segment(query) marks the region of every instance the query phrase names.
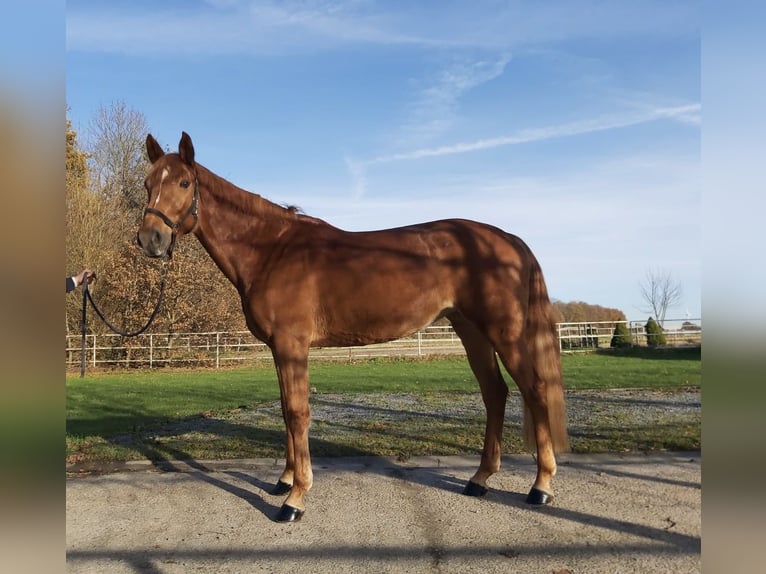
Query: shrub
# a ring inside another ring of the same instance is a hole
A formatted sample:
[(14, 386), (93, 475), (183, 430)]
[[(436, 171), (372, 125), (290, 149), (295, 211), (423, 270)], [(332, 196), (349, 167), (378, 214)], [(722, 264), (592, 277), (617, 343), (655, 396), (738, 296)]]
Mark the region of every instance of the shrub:
[(629, 328), (626, 323), (617, 323), (614, 330), (610, 345), (613, 348), (623, 348), (632, 346), (632, 340)]
[(645, 328), (647, 339), (647, 344), (651, 347), (655, 347), (659, 345), (666, 345), (667, 340), (662, 328), (651, 316), (646, 323)]

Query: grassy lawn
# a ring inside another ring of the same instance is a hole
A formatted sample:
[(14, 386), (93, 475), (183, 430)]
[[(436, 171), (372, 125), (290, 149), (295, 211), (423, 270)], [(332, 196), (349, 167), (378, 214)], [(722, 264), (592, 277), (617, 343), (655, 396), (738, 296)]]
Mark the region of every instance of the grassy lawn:
[(570, 354), (561, 356), (566, 388), (571, 389), (641, 388), (672, 389), (687, 386), (701, 386), (701, 348), (695, 348), (661, 349), (638, 348), (622, 351), (614, 351), (591, 354)]
[[(163, 370), (111, 373), (90, 373), (83, 379), (69, 374), (66, 381), (67, 413), (66, 432), (68, 461), (113, 460), (172, 457), (181, 454), (202, 458), (282, 455), (283, 429), (278, 407), (279, 394), (273, 364), (265, 363), (223, 370)], [(419, 401), (440, 400), (447, 406), (459, 396), (478, 393), (478, 387), (464, 358), (450, 357), (424, 360), (403, 360), (381, 359), (343, 363), (318, 362), (311, 365), (311, 383), (314, 399), (325, 395), (374, 396), (392, 393), (417, 395)], [(573, 390), (623, 388), (674, 390), (699, 387), (701, 383), (700, 349), (657, 350), (640, 349), (622, 353), (563, 355), (562, 361), (567, 389)], [(355, 440), (372, 442), (361, 447), (364, 452), (397, 453), (398, 445), (385, 445), (385, 433), (356, 433)], [(475, 444), (483, 431), (483, 417), (465, 422), (465, 430), (453, 422), (443, 431), (453, 437), (470, 435), (471, 444)], [(312, 450), (327, 454), (354, 454), (346, 449), (333, 449), (338, 445), (312, 443)], [(251, 414), (247, 423), (232, 421), (233, 412)], [(698, 421), (680, 431), (687, 435), (698, 435)], [(461, 441), (452, 441), (456, 452), (466, 452)], [(314, 427), (319, 433), (328, 422), (317, 420)], [(417, 453), (429, 452), (428, 444), (421, 444)], [(361, 429), (366, 424), (385, 424), (371, 420), (359, 422)], [(411, 434), (421, 434), (429, 429), (413, 428)], [(161, 445), (165, 452), (155, 451)], [(518, 435), (509, 429), (508, 435)]]

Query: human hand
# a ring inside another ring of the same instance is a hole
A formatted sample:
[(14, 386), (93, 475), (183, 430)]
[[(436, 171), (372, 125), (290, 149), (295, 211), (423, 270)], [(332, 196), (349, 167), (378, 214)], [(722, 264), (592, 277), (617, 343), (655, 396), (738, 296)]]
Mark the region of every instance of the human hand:
[(89, 269), (85, 269), (75, 276), (78, 285), (82, 285), (86, 278), (89, 284), (95, 282), (96, 278), (96, 273)]

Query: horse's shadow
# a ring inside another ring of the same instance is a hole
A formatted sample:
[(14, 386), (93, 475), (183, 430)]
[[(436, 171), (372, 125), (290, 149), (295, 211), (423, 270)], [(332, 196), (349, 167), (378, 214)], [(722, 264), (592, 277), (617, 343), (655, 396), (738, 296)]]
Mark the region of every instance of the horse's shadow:
[[(215, 468), (195, 459), (192, 455), (180, 449), (168, 445), (156, 444), (149, 444), (137, 439), (135, 446), (151, 463), (156, 469), (166, 472), (182, 472), (240, 498), (265, 515), (271, 517), (277, 513), (279, 507), (268, 501), (264, 496), (273, 487), (272, 483), (241, 471), (227, 471), (219, 472)], [(237, 482), (245, 482), (247, 486), (240, 486)]]
[[(272, 466), (260, 460), (256, 465), (243, 462), (200, 461), (182, 448), (156, 439), (157, 429), (153, 428), (106, 439), (115, 444), (135, 449), (159, 471), (184, 473), (240, 498), (271, 519), (277, 515), (284, 495), (271, 494), (283, 469), (284, 460), (275, 460)], [(458, 494), (462, 492), (466, 482), (439, 468), (414, 467), (405, 460), (399, 461), (392, 457), (385, 457), (366, 449), (338, 443), (318, 437), (311, 437), (310, 445), (311, 452), (334, 453), (332, 457), (320, 456), (312, 458), (315, 475), (320, 475), (326, 471), (333, 471), (351, 458), (363, 461), (354, 465), (364, 472), (373, 473)], [(255, 428), (248, 424), (222, 420), (211, 420), (207, 429), (222, 438), (245, 437), (252, 442), (255, 449), (276, 450), (284, 444), (285, 431)]]
[[(146, 454), (158, 470), (170, 472), (184, 472), (243, 500), (272, 521), (276, 517), (284, 495), (270, 495), (281, 470), (276, 461), (271, 468), (256, 464), (251, 471), (242, 463), (208, 465), (195, 459), (182, 450), (168, 446), (146, 448)], [(315, 477), (327, 471), (337, 471), (374, 473), (409, 484), (438, 489), (460, 496), (467, 481), (455, 475), (471, 471), (465, 467), (441, 466), (434, 461), (433, 466), (415, 465), (350, 447), (344, 447), (349, 449), (349, 456), (360, 457), (349, 466), (349, 459), (317, 457), (314, 461)], [(486, 503), (497, 504), (525, 512), (540, 512), (573, 522), (631, 534), (658, 543), (667, 544), (671, 548), (697, 550), (700, 546), (700, 538), (659, 528), (635, 523), (617, 518), (599, 516), (575, 509), (553, 505), (533, 507), (526, 503), (526, 493), (491, 488), (484, 498)], [(232, 434), (242, 434), (241, 424), (223, 423)], [(518, 457), (504, 457), (503, 466), (518, 465)], [(263, 431), (275, 440), (283, 441), (283, 434), (276, 431)], [(529, 466), (530, 474), (534, 476), (534, 464), (531, 458), (521, 466)], [(634, 477), (663, 482), (659, 477), (638, 475)], [(316, 443), (327, 442), (320, 439), (311, 439)], [(687, 487), (699, 487), (693, 484), (684, 483)]]

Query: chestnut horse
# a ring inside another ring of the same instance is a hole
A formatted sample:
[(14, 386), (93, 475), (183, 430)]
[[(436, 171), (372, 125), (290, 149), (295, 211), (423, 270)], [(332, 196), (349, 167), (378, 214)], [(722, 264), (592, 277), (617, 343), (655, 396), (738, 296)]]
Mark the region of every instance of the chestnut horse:
[(487, 479), (500, 468), (503, 425), (508, 388), (499, 368), (498, 356), (520, 390), (524, 403), (525, 439), (531, 449), (536, 445), (537, 475), (526, 502), (543, 505), (552, 499), (551, 480), (556, 471), (555, 453), (568, 447), (561, 367), (552, 310), (540, 266), (527, 245), (520, 238), (488, 225), (457, 218), (379, 231), (346, 232), (318, 219), (274, 204), (223, 179), (196, 162), (192, 139), (183, 131), (177, 153), (165, 153), (150, 133), (145, 141), (151, 166), (145, 184), (149, 199), (136, 240), (149, 257), (170, 257), (177, 237), (192, 232), (239, 293), (247, 325), (254, 336), (267, 344), (273, 354), (280, 388), (282, 412), (286, 428), (286, 465), (272, 494), (289, 493), (275, 520), (298, 521), (305, 511), (304, 499), (313, 482), (308, 433), (310, 424), (308, 356), (310, 347), (364, 345), (398, 339), (446, 316), (462, 342), (471, 368), (479, 383), (487, 416), (481, 464), (464, 489), (466, 495), (481, 496), (487, 492)]

